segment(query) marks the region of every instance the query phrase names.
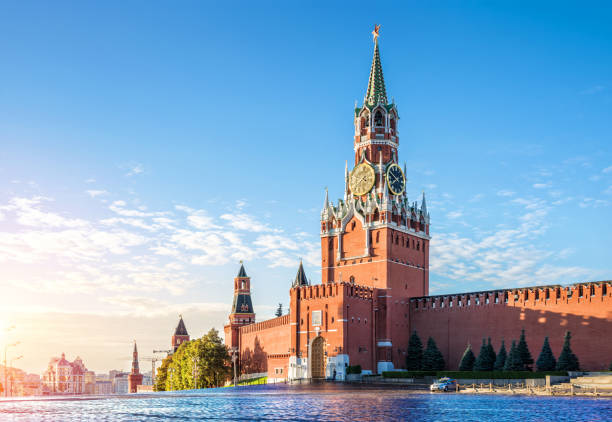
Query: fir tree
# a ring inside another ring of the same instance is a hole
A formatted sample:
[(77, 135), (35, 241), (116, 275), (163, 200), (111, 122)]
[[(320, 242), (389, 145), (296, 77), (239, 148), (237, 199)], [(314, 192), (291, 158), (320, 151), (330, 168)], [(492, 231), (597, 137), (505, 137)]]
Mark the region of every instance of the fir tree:
[(559, 371), (574, 371), (579, 370), (579, 362), (577, 356), (571, 351), (570, 342), (571, 338), (571, 334), (568, 330), (565, 335), (563, 348), (561, 353), (557, 362), (556, 369)]
[(493, 347), (491, 343), (491, 339), (489, 336), (487, 343), (487, 356), (488, 354), (487, 363), (487, 371), (493, 371), (494, 369), (496, 358), (496, 354)]
[(537, 360), (536, 365), (538, 371), (551, 371), (555, 370), (556, 366), (556, 361), (551, 349), (549, 343), (548, 337), (545, 337), (541, 352)]
[(524, 370), (531, 371), (532, 369), (532, 365), (534, 361), (529, 351), (525, 338), (525, 331), (526, 330), (522, 329), (521, 334), (517, 348), (519, 352)]
[(504, 366), (507, 358), (507, 354), (504, 341), (502, 338), (502, 343), (499, 351), (496, 357), (494, 368), (497, 371), (502, 371), (504, 370)]
[(406, 360), (406, 366), (407, 370), (421, 370), (422, 366), (423, 354), (423, 348), (422, 343), (416, 331), (414, 331), (410, 337), (409, 342)]
[(459, 367), (459, 371), (471, 371), (474, 369), (475, 357), (470, 344), (468, 343), (466, 350), (465, 350), (461, 359)]
[(275, 313), (275, 316), (278, 317), (282, 316), (283, 314), (282, 303), (279, 303), (278, 307)]
[(513, 341), (504, 366), (504, 371), (521, 371), (525, 369), (522, 362), (521, 356), (515, 341)]
[(426, 350), (423, 355), (422, 364), (422, 369), (426, 371), (436, 371), (443, 370), (445, 365), (444, 359), (441, 353), (438, 349), (436, 344), (433, 338), (429, 337)]
[(479, 354), (474, 364), (474, 371), (486, 371), (489, 369), (486, 369), (488, 365), (487, 358), (488, 360), (487, 348), (485, 339), (483, 337), (482, 343)]

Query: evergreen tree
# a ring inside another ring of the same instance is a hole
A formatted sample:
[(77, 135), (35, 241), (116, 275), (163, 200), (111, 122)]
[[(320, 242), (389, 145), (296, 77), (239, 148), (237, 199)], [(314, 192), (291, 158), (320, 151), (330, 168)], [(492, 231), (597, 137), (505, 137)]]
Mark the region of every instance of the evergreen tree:
[(406, 359), (406, 366), (407, 370), (421, 370), (422, 366), (423, 352), (423, 348), (422, 343), (416, 331), (414, 331), (410, 337)]
[(483, 340), (479, 355), (475, 362), (474, 367), (474, 371), (493, 371), (495, 362), (496, 358), (496, 355), (491, 344), (490, 338), (488, 338), (488, 343), (485, 343), (484, 337)]
[(474, 369), (475, 357), (470, 344), (468, 343), (466, 350), (465, 350), (461, 359), (459, 367), (459, 371), (471, 371)]
[(538, 371), (551, 371), (555, 370), (556, 366), (556, 361), (551, 349), (549, 343), (548, 337), (545, 337), (541, 352), (537, 360), (536, 365)]
[(516, 344), (516, 341), (513, 340), (510, 350), (506, 359), (504, 367), (504, 371), (523, 371), (524, 369), (520, 353)]
[(496, 357), (494, 368), (497, 371), (502, 371), (504, 370), (504, 366), (507, 358), (507, 354), (504, 341), (502, 338), (502, 343), (499, 351)]
[(489, 336), (487, 343), (487, 353), (488, 357), (486, 363), (487, 361), (487, 371), (493, 371), (494, 369), (496, 358), (496, 354), (493, 347), (491, 343), (491, 339)]
[(479, 354), (474, 364), (474, 371), (486, 371), (488, 355), (487, 354), (487, 348), (485, 339), (483, 337), (482, 343)]
[(422, 364), (422, 369), (426, 371), (438, 371), (444, 369), (445, 363), (444, 359), (441, 353), (438, 349), (436, 344), (433, 338), (429, 337), (426, 350), (423, 355)]
[(565, 335), (563, 348), (556, 365), (556, 370), (561, 371), (574, 371), (579, 370), (579, 362), (577, 356), (571, 351), (570, 342), (571, 338), (571, 334), (568, 330)]
[(532, 365), (534, 361), (529, 351), (525, 338), (525, 331), (526, 330), (522, 329), (521, 334), (517, 348), (519, 352), (524, 370), (531, 371), (532, 369)]
[(275, 313), (275, 316), (278, 317), (282, 316), (283, 314), (282, 303), (279, 303), (278, 307)]

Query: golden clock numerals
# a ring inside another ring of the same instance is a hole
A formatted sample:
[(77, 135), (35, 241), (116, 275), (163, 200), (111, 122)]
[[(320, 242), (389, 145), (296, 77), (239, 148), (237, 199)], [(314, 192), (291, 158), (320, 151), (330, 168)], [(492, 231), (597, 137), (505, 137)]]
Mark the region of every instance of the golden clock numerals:
[(372, 188), (374, 184), (375, 180), (375, 173), (374, 168), (370, 165), (366, 163), (361, 163), (352, 170), (350, 177), (350, 187), (351, 191), (354, 195), (359, 196), (367, 194)]

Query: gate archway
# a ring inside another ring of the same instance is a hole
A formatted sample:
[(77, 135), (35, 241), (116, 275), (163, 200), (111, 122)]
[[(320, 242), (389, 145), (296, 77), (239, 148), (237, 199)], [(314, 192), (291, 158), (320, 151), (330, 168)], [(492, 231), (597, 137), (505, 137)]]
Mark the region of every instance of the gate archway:
[(313, 379), (325, 379), (325, 358), (324, 351), (325, 341), (323, 337), (317, 336), (311, 343), (310, 357), (311, 377)]

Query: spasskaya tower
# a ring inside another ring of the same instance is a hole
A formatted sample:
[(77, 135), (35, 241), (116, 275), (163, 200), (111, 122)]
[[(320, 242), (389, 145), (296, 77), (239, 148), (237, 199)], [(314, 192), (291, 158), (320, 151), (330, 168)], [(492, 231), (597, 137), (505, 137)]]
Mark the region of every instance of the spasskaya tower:
[(406, 193), (406, 166), (400, 167), (398, 151), (399, 146), (398, 111), (393, 101), (389, 102), (386, 91), (381, 62), (378, 38), (379, 26), (374, 29), (374, 53), (365, 97), (362, 106), (354, 109), (354, 165), (350, 172), (347, 164), (345, 168), (345, 181), (344, 197), (335, 204), (330, 201), (326, 190), (321, 220), (322, 283), (344, 282), (390, 290), (388, 297), (412, 297), (428, 295), (429, 243), (429, 218), (424, 192), (420, 205), (416, 202), (409, 202)]

